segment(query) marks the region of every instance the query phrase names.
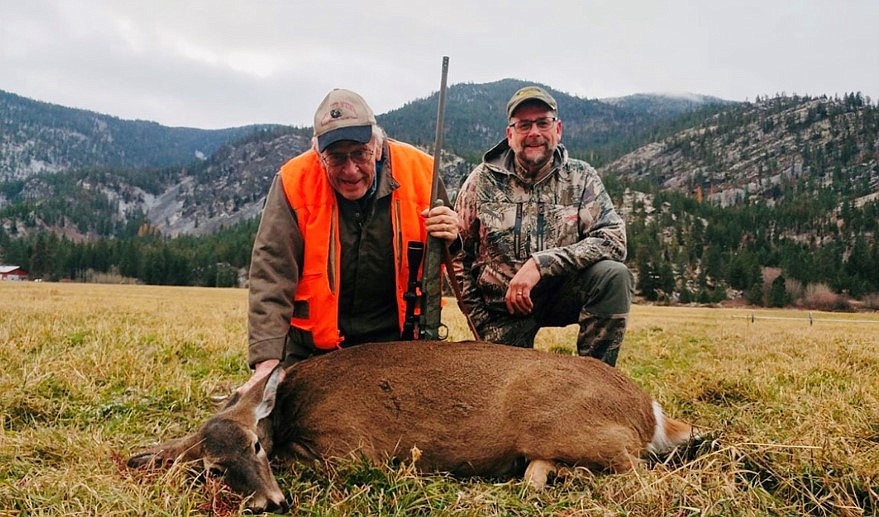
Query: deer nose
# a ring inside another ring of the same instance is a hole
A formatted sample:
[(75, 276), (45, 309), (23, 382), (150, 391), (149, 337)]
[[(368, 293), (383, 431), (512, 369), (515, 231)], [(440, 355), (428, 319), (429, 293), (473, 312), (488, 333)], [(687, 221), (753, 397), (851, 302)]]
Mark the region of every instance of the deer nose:
[(288, 512), (289, 507), (285, 499), (283, 497), (279, 500), (266, 499), (262, 501), (252, 501), (247, 507), (249, 511), (256, 513), (267, 513), (284, 514)]
[(289, 508), (286, 501), (282, 499), (280, 502), (268, 501), (266, 507), (264, 511), (268, 513), (282, 514), (286, 514), (288, 512)]
[(264, 504), (254, 504), (247, 507), (249, 511), (263, 513), (287, 513), (290, 509), (286, 500), (282, 498), (280, 501), (274, 501), (270, 499), (266, 499)]

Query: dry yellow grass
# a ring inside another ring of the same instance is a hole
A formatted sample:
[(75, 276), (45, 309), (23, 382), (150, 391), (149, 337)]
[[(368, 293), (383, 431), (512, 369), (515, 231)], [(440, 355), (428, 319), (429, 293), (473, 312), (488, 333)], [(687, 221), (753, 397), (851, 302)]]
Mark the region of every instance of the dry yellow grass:
[[(574, 471), (545, 493), (533, 494), (517, 482), (451, 479), (443, 476), (416, 476), (407, 468), (372, 467), (355, 462), (330, 469), (304, 465), (279, 474), (280, 483), (301, 514), (465, 514), (653, 515), (876, 514), (879, 504), (879, 314), (813, 313), (811, 326), (808, 312), (636, 306), (618, 366), (659, 399), (670, 413), (707, 429), (712, 440), (695, 454), (623, 475), (611, 476)], [(213, 411), (210, 395), (224, 394), (246, 380), (246, 294), (245, 290), (0, 282), (0, 515), (143, 515), (236, 514), (239, 501), (176, 471), (154, 474), (127, 471), (119, 462), (137, 447), (190, 432)], [(554, 351), (573, 350), (576, 328), (541, 330), (536, 347)], [(470, 338), (464, 321), (451, 299), (443, 312), (453, 340)]]

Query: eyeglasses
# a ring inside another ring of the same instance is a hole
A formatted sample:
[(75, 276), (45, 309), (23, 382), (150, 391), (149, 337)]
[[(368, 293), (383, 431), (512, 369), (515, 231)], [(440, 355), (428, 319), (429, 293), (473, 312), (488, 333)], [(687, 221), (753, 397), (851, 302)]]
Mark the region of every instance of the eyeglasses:
[(322, 153), (321, 158), (324, 162), (326, 166), (335, 168), (344, 166), (347, 162), (349, 158), (356, 164), (364, 165), (368, 163), (374, 154), (373, 150), (364, 148), (345, 153), (339, 152), (334, 152), (323, 154)]
[(535, 126), (541, 131), (545, 131), (551, 128), (558, 119), (557, 117), (544, 117), (533, 120), (520, 120), (509, 124), (508, 127), (515, 129), (516, 132), (524, 134), (530, 132), (533, 126)]

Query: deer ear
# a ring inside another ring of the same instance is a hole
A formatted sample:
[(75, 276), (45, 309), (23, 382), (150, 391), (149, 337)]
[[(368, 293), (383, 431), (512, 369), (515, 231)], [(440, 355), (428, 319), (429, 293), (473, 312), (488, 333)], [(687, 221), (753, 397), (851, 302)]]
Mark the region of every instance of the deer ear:
[(176, 460), (187, 461), (191, 461), (200, 454), (197, 445), (196, 435), (190, 435), (183, 438), (173, 439), (152, 448), (133, 455), (128, 459), (126, 464), (130, 468), (169, 468)]
[(135, 469), (143, 467), (148, 468), (153, 468), (159, 466), (162, 462), (159, 453), (151, 451), (144, 451), (130, 456), (126, 463), (127, 467)]
[(262, 399), (255, 411), (257, 421), (258, 421), (270, 415), (273, 409), (275, 404), (278, 386), (284, 377), (284, 368), (278, 366), (270, 373), (263, 389)]

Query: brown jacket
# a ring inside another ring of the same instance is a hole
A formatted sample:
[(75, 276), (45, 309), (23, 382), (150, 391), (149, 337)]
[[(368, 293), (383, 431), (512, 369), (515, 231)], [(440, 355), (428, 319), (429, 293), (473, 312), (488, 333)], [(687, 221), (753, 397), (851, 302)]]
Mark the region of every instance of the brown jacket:
[[(376, 193), (359, 201), (346, 201), (339, 195), (341, 259), (339, 307), (339, 329), (345, 337), (342, 346), (350, 346), (370, 341), (386, 341), (400, 338), (390, 205), (392, 192), (400, 186), (392, 175), (387, 139), (384, 145), (382, 162), (378, 164)], [(269, 359), (283, 359), (285, 354), (295, 360), (304, 358), (319, 352), (301, 332), (291, 332), (290, 323), (294, 308), (294, 296), (298, 283), (305, 245), (295, 214), (286, 197), (280, 177), (276, 175), (269, 191), (252, 252), (249, 282), (248, 342), (249, 346), (248, 361), (250, 365)], [(395, 171), (396, 174), (413, 173), (431, 175), (430, 169), (422, 171)], [(440, 185), (441, 198), (446, 199), (445, 189)]]

